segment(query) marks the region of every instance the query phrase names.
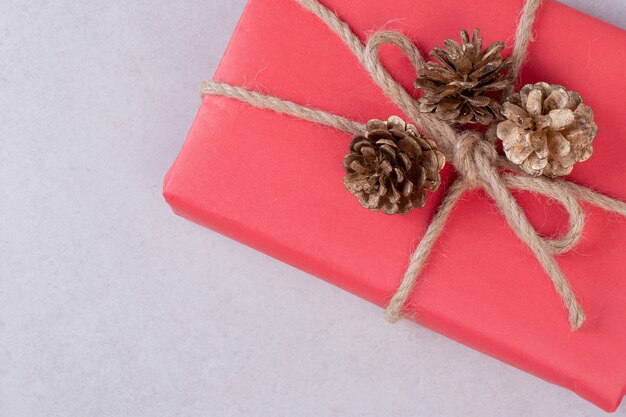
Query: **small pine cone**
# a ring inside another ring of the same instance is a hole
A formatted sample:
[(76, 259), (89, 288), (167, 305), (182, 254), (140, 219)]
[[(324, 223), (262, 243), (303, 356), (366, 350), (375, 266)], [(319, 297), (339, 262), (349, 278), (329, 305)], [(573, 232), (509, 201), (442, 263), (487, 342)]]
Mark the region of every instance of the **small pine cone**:
[(400, 117), (392, 116), (386, 121), (375, 119), (368, 121), (365, 134), (354, 137), (350, 144), (350, 153), (344, 157), (344, 164), (347, 174), (344, 180), (345, 187), (358, 198), (363, 207), (374, 210), (381, 210), (388, 214), (403, 214), (416, 207), (424, 207), (428, 191), (435, 191), (441, 183), (440, 171), (445, 163), (445, 156), (438, 151), (435, 142), (421, 136), (414, 125), (405, 123)]
[(475, 29), (470, 42), (467, 31), (461, 30), (462, 45), (451, 39), (444, 40), (444, 49), (437, 47), (428, 54), (439, 61), (428, 61), (418, 73), (420, 77), (415, 80), (415, 87), (423, 90), (424, 94), (419, 100), (420, 112), (434, 112), (435, 116), (442, 120), (462, 124), (473, 122), (488, 125), (499, 118), (500, 105), (498, 101), (486, 94), (501, 91), (511, 84), (510, 78), (504, 71), (510, 67), (511, 59), (503, 59), (500, 53), (504, 47), (504, 42), (497, 42), (482, 51), (482, 39), (479, 34), (479, 29)]
[(571, 172), (575, 163), (587, 160), (592, 154), (592, 142), (599, 130), (593, 120), (593, 110), (582, 102), (580, 95), (561, 86), (540, 82), (538, 83), (525, 85), (519, 93), (513, 94), (503, 103), (502, 114), (507, 119), (497, 124), (497, 137), (502, 140), (505, 154), (510, 161), (520, 166), (523, 171), (533, 176), (545, 175), (552, 178), (567, 175)]

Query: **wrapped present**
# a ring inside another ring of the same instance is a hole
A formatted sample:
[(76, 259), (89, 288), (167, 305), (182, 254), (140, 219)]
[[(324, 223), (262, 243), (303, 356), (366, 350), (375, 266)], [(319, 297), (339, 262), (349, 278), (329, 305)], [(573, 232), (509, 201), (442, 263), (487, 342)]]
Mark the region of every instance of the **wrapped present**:
[[(412, 252), (424, 234), (455, 173), (449, 166), (442, 171), (442, 187), (430, 194), (423, 207), (400, 216), (365, 210), (345, 188), (343, 159), (352, 137), (342, 131), (224, 97), (205, 96), (180, 154), (165, 178), (164, 195), (176, 213), (308, 272), (380, 306), (386, 306), (399, 285)], [(466, 191), (456, 204), (404, 306), (404, 315), (457, 341), (556, 384), (566, 387), (606, 410), (615, 410), (626, 392), (626, 219), (585, 202), (586, 225), (577, 247), (556, 257), (588, 318), (576, 332), (571, 329), (560, 298), (533, 253), (521, 242), (483, 190)], [(327, 26), (293, 0), (250, 0), (213, 79), (320, 109), (363, 123), (399, 114), (409, 120), (381, 90), (348, 47)], [(567, 179), (617, 199), (626, 200), (626, 165), (621, 161), (626, 153), (626, 127), (619, 104), (625, 91), (621, 76), (626, 63), (626, 32), (551, 0), (543, 4), (534, 24), (534, 38), (521, 76), (523, 83), (548, 82), (577, 90), (594, 111), (599, 133), (593, 143), (594, 157), (577, 165)], [(403, 33), (425, 52), (464, 29), (480, 28), (485, 46), (498, 40), (512, 41), (523, 0), (445, 0), (417, 7), (410, 0), (323, 0), (364, 42), (373, 31), (392, 29)], [(513, 193), (533, 225), (544, 235), (561, 235), (568, 225), (568, 214), (549, 198), (521, 191)], [(395, 48), (383, 46), (380, 52), (382, 64), (412, 97), (420, 97), (414, 86), (415, 70)]]

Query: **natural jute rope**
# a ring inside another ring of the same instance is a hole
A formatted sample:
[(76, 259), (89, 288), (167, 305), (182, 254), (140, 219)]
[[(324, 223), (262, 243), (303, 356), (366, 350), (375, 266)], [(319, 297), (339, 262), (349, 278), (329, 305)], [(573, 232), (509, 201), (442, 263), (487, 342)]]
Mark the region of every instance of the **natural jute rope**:
[[(529, 177), (521, 173), (518, 168), (496, 152), (492, 131), (487, 133), (487, 138), (476, 132), (470, 131), (461, 133), (429, 113), (420, 113), (416, 101), (392, 77), (379, 62), (378, 51), (383, 44), (395, 44), (408, 58), (417, 72), (425, 63), (422, 55), (410, 40), (399, 32), (381, 31), (373, 34), (365, 45), (338, 16), (315, 0), (295, 0), (304, 8), (318, 16), (349, 48), (384, 92), (427, 136), (436, 141), (439, 148), (456, 169), (458, 176), (449, 187), (433, 219), (412, 256), (400, 285), (391, 298), (385, 316), (392, 323), (399, 319), (402, 309), (433, 246), (443, 229), (447, 218), (462, 194), (469, 189), (482, 188), (493, 200), (519, 238), (529, 247), (550, 278), (568, 310), (570, 326), (574, 330), (579, 328), (585, 320), (585, 315), (569, 283), (557, 265), (554, 255), (567, 252), (577, 244), (583, 232), (585, 217), (578, 200), (582, 200), (626, 217), (626, 203), (606, 196), (584, 187), (562, 180), (554, 180), (543, 177)], [(214, 95), (233, 98), (255, 106), (335, 128), (356, 135), (364, 133), (364, 124), (330, 113), (238, 87), (207, 80), (202, 86), (202, 95)], [(542, 194), (560, 202), (570, 215), (568, 231), (560, 239), (540, 236), (508, 189), (517, 189)], [(525, 58), (535, 14), (542, 0), (528, 0), (522, 12), (517, 29), (513, 55), (512, 75), (516, 78)]]

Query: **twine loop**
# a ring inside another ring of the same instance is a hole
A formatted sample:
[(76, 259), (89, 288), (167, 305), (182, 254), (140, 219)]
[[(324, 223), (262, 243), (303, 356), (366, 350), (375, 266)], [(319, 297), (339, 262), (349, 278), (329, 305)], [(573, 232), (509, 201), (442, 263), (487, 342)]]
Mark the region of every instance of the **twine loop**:
[(473, 131), (464, 131), (458, 138), (453, 155), (453, 164), (458, 173), (463, 177), (468, 187), (475, 188), (482, 187), (483, 182), (481, 172), (488, 166), (494, 166), (498, 156), (494, 145), (486, 140), (480, 133)]

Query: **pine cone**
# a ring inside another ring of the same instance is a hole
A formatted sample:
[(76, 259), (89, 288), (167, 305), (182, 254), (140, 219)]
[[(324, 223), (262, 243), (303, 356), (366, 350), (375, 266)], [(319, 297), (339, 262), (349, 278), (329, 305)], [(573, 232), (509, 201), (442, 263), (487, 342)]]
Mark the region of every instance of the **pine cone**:
[(439, 171), (443, 168), (445, 161), (444, 155), (438, 151), (435, 142), (422, 137), (414, 125), (405, 123), (400, 117), (392, 116), (386, 121), (374, 119), (367, 123), (366, 134), (354, 137), (350, 144), (350, 153), (344, 157), (344, 164), (347, 174), (344, 180), (345, 187), (358, 198), (363, 207), (374, 210), (381, 210), (388, 214), (398, 213), (403, 214), (415, 207), (422, 207), (425, 203), (427, 192), (436, 190), (441, 182)]
[(553, 177), (568, 175), (576, 162), (585, 161), (592, 155), (592, 141), (598, 133), (597, 125), (593, 122), (593, 110), (582, 102), (580, 95), (561, 86), (541, 83), (525, 85), (519, 93), (513, 94), (503, 103), (502, 112), (506, 119), (497, 125), (497, 135), (503, 142), (503, 148), (508, 159), (519, 166), (525, 172), (533, 176), (543, 175)]
[(436, 58), (438, 62), (429, 61), (418, 73), (420, 77), (415, 80), (415, 87), (425, 92), (419, 101), (421, 112), (433, 112), (439, 119), (461, 124), (472, 122), (488, 125), (499, 118), (500, 105), (498, 101), (488, 96), (487, 93), (503, 91), (511, 82), (510, 78), (503, 72), (510, 67), (510, 59), (503, 59), (500, 53), (504, 47), (504, 42), (496, 42), (482, 52), (482, 39), (479, 34), (479, 29), (475, 29), (470, 43), (467, 31), (461, 30), (462, 46), (450, 38), (444, 41), (445, 50), (436, 46), (429, 56)]

